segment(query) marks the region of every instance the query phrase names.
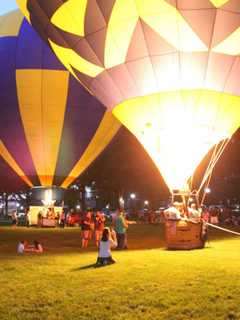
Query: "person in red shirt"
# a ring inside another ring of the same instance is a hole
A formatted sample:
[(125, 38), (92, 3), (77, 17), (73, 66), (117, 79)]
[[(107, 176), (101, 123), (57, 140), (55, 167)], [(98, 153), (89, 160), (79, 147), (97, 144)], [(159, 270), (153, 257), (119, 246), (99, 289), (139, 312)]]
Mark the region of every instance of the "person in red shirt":
[(86, 248), (88, 247), (88, 243), (91, 237), (92, 229), (92, 216), (91, 212), (87, 212), (84, 216), (81, 226), (82, 228), (82, 248)]
[(105, 222), (105, 218), (104, 214), (99, 211), (97, 211), (95, 218), (95, 238), (96, 246), (99, 247), (100, 240), (102, 236), (103, 231), (105, 226), (104, 224)]

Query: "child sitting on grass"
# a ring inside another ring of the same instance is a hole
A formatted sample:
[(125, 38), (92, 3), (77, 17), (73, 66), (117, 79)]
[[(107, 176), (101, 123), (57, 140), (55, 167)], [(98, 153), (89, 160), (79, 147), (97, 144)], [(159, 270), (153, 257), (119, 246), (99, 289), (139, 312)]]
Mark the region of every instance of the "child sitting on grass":
[(19, 254), (23, 254), (25, 250), (25, 243), (27, 243), (23, 240), (22, 240), (18, 243), (17, 250), (18, 255)]
[(111, 248), (117, 246), (116, 234), (114, 230), (110, 231), (110, 229), (106, 227), (107, 228), (104, 228), (101, 240), (99, 246), (98, 258), (97, 259), (96, 266), (102, 266), (115, 263), (115, 260), (112, 258), (111, 253)]

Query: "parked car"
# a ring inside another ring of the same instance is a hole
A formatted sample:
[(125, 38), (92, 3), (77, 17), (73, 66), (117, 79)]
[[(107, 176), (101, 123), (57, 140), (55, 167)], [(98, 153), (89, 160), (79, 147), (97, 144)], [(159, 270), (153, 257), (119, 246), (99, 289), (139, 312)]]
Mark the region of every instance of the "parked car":
[(72, 212), (67, 215), (67, 217), (66, 222), (67, 226), (79, 226), (81, 225), (82, 217), (82, 213)]

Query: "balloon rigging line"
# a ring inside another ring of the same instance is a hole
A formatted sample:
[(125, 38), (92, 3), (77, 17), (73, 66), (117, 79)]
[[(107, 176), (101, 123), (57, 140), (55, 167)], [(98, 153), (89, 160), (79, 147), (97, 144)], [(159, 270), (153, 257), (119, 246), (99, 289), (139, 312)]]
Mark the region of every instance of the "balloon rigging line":
[[(198, 190), (198, 194), (207, 180), (206, 186), (207, 188), (209, 184), (211, 179), (214, 167), (218, 160), (221, 156), (230, 140), (229, 138), (228, 138), (221, 142), (221, 143), (218, 151), (216, 153), (217, 147), (219, 144), (216, 145), (213, 152), (212, 157), (208, 166), (201, 184)], [(206, 194), (206, 192), (204, 192), (201, 202), (201, 206), (203, 204)]]
[[(208, 169), (209, 171), (204, 179), (204, 182), (201, 186), (201, 188), (202, 188), (205, 181), (207, 181), (205, 186), (205, 190), (208, 188), (212, 177), (213, 171), (214, 168), (216, 163), (221, 156), (229, 141), (230, 140), (227, 140), (222, 143), (220, 148), (212, 162), (210, 168)], [(205, 191), (204, 191), (201, 202), (201, 206), (203, 205), (206, 195), (206, 191)], [(200, 190), (200, 189), (198, 190), (199, 192)]]
[(240, 233), (232, 230), (217, 226), (213, 224), (206, 222), (207, 225), (220, 230), (230, 233), (240, 236)]
[[(214, 167), (216, 163), (223, 151), (225, 147), (226, 140), (223, 140), (223, 141), (215, 145), (214, 150), (212, 154), (211, 159), (206, 170), (201, 184), (198, 191), (200, 191), (211, 173), (212, 172)], [(219, 150), (218, 148), (219, 146)]]

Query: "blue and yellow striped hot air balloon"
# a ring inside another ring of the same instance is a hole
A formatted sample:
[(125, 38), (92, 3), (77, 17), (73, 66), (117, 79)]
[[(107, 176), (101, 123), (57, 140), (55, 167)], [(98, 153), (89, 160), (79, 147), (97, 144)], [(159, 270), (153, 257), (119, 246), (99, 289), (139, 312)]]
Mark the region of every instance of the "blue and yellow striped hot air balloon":
[(0, 17), (0, 108), (1, 112), (0, 123), (0, 190), (16, 190), (24, 187), (41, 186), (49, 187), (55, 185), (67, 188), (92, 162), (108, 144), (117, 132), (120, 126), (119, 122), (92, 96), (80, 85), (58, 61), (50, 49), (39, 37), (17, 9)]

